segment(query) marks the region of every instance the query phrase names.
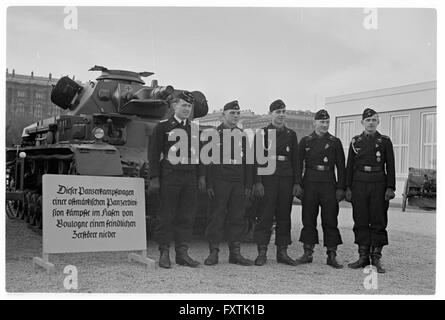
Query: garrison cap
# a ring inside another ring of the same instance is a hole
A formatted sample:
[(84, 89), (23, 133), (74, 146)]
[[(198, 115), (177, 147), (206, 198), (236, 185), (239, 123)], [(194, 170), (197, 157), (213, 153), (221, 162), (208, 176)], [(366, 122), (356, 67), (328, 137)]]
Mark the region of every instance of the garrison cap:
[(330, 117), (328, 113), (325, 109), (320, 109), (322, 110), (317, 111), (314, 118), (316, 120), (323, 120), (330, 119)]
[(182, 99), (188, 103), (193, 104), (194, 102), (194, 97), (192, 93), (188, 91), (182, 90), (178, 92), (174, 95), (174, 98)]
[(370, 108), (366, 108), (363, 112), (362, 116), (362, 120), (366, 119), (367, 118), (371, 117), (376, 114), (378, 113), (374, 110)]
[(272, 112), (276, 110), (286, 108), (286, 106), (284, 102), (280, 99), (274, 101), (270, 104), (269, 111)]
[(237, 100), (235, 100), (230, 102), (226, 104), (225, 104), (223, 109), (224, 111), (229, 110), (240, 110), (239, 104)]

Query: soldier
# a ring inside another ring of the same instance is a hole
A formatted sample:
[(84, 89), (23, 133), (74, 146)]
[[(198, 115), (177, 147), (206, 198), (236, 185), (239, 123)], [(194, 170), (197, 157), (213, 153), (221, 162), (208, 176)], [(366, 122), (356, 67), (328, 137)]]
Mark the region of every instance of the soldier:
[[(234, 152), (236, 149), (233, 142), (223, 140), (223, 130), (229, 130), (234, 134), (242, 134), (242, 130), (237, 125), (239, 120), (240, 110), (238, 101), (233, 101), (228, 103), (224, 106), (223, 117), (223, 121), (221, 125), (217, 127), (220, 139), (220, 160), (219, 164), (212, 164), (208, 166), (207, 186), (209, 198), (213, 199), (211, 206), (211, 211), (205, 233), (209, 243), (210, 254), (204, 261), (205, 265), (216, 265), (218, 262), (219, 244), (223, 240), (225, 227), (230, 252), (229, 257), (229, 263), (247, 266), (253, 265), (253, 261), (243, 257), (240, 252), (240, 244), (243, 234), (245, 207), (244, 209), (245, 198), (250, 196), (252, 185), (252, 176), (253, 170), (252, 165), (246, 164), (246, 145), (247, 141), (245, 137), (242, 138), (241, 155), (236, 156)], [(230, 148), (231, 152), (230, 155), (231, 159), (227, 159), (231, 164), (224, 164), (223, 159), (223, 148)]]
[[(313, 259), (313, 251), (315, 244), (319, 243), (317, 228), (317, 218), (320, 206), (321, 208), (321, 215), (324, 246), (327, 247), (327, 264), (337, 269), (344, 267), (336, 261), (336, 256), (337, 246), (342, 243), (337, 220), (339, 209), (338, 202), (344, 198), (345, 180), (345, 160), (343, 148), (340, 140), (329, 133), (330, 116), (326, 110), (319, 110), (315, 115), (315, 119), (314, 123), (315, 129), (313, 133), (303, 138), (299, 144), (299, 156), (300, 166), (305, 165), (303, 180), (302, 213), (302, 219), (303, 227), (300, 237), (300, 241), (303, 242), (304, 253), (297, 262), (302, 263), (311, 263)], [(337, 180), (336, 178), (334, 168), (337, 170)]]
[(359, 259), (347, 266), (354, 269), (362, 268), (370, 264), (374, 265), (379, 273), (386, 273), (385, 269), (381, 266), (382, 247), (388, 244), (387, 225), (387, 212), (389, 204), (389, 200), (395, 198), (395, 172), (394, 153), (392, 143), (389, 137), (381, 134), (377, 131), (379, 120), (377, 112), (368, 108), (363, 111), (361, 124), (365, 127), (363, 133), (353, 138), (350, 145), (347, 162), (346, 195), (346, 200), (352, 202), (353, 212), (355, 242), (358, 246)]
[(267, 260), (267, 248), (270, 241), (272, 224), (273, 226), (274, 216), (276, 220), (276, 229), (275, 244), (277, 247), (277, 262), (292, 265), (297, 265), (297, 262), (290, 258), (287, 253), (287, 248), (291, 241), (291, 214), (293, 198), (296, 195), (301, 193), (301, 169), (298, 162), (298, 142), (296, 133), (285, 126), (284, 121), (286, 117), (286, 106), (282, 100), (276, 100), (270, 104), (269, 111), (272, 117), (271, 124), (262, 129), (264, 132), (264, 139), (263, 146), (267, 145), (269, 129), (276, 131), (276, 167), (274, 174), (263, 176), (256, 174), (254, 190), (255, 196), (260, 199), (261, 210), (258, 221), (255, 227), (254, 236), (254, 240), (257, 244), (258, 248), (258, 256), (255, 260), (255, 265), (261, 266), (265, 264)]
[[(159, 122), (154, 129), (151, 141), (149, 154), (150, 178), (149, 193), (155, 192), (160, 189), (160, 203), (159, 222), (155, 231), (155, 237), (159, 244), (160, 255), (159, 266), (163, 268), (171, 268), (169, 253), (170, 241), (175, 240), (176, 257), (175, 262), (180, 265), (192, 267), (196, 267), (200, 264), (188, 255), (188, 246), (192, 233), (193, 224), (197, 206), (198, 177), (199, 175), (199, 190), (205, 190), (205, 168), (201, 165), (193, 163), (190, 158), (193, 151), (191, 140), (192, 125), (188, 118), (191, 112), (193, 103), (193, 95), (186, 91), (181, 91), (170, 102), (175, 114), (170, 118)], [(176, 129), (183, 129), (187, 134), (188, 140), (188, 157), (175, 164), (169, 157), (169, 152), (179, 152), (175, 145), (177, 141), (169, 141), (168, 136)]]

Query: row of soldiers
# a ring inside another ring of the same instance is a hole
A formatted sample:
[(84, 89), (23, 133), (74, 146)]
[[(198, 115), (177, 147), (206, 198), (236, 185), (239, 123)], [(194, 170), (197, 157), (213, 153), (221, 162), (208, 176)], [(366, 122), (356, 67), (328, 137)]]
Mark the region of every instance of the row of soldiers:
[[(217, 265), (221, 241), (226, 238), (229, 248), (229, 263), (247, 266), (254, 265), (261, 266), (265, 264), (274, 221), (276, 221), (275, 238), (277, 262), (295, 266), (313, 261), (314, 246), (319, 243), (317, 228), (317, 218), (320, 207), (323, 235), (323, 243), (327, 250), (327, 264), (337, 269), (344, 267), (336, 260), (337, 246), (343, 243), (338, 227), (339, 202), (344, 199), (352, 203), (355, 241), (358, 246), (359, 259), (347, 266), (354, 269), (362, 268), (370, 264), (374, 265), (379, 273), (386, 272), (381, 263), (382, 247), (388, 244), (387, 225), (387, 212), (390, 199), (394, 198), (395, 183), (394, 153), (390, 138), (378, 133), (379, 118), (377, 112), (368, 108), (364, 110), (362, 117), (363, 133), (353, 138), (349, 147), (347, 166), (341, 140), (329, 133), (330, 116), (326, 110), (319, 110), (315, 115), (313, 132), (298, 143), (296, 133), (285, 126), (286, 106), (282, 100), (276, 100), (270, 105), (271, 123), (263, 129), (264, 144), (268, 141), (268, 135), (273, 129), (276, 139), (276, 166), (272, 175), (258, 175), (259, 165), (246, 163), (246, 138), (242, 142), (242, 162), (221, 162), (208, 165), (193, 163), (188, 159), (182, 163), (174, 163), (169, 158), (169, 154), (175, 147), (175, 141), (168, 138), (170, 133), (177, 128), (184, 129), (191, 142), (193, 132), (189, 118), (193, 105), (193, 96), (188, 92), (184, 91), (170, 101), (175, 114), (169, 119), (162, 121), (155, 127), (149, 150), (150, 180), (149, 193), (160, 192), (159, 223), (154, 233), (160, 249), (159, 267), (171, 268), (169, 251), (170, 243), (174, 240), (177, 264), (196, 268), (200, 263), (189, 256), (188, 251), (197, 204), (198, 191), (206, 192), (212, 201), (205, 234), (209, 244), (209, 256), (204, 260), (204, 265)], [(240, 245), (243, 235), (245, 199), (253, 195), (260, 201), (257, 223), (254, 232), (254, 239), (258, 248), (258, 255), (254, 261), (246, 258), (240, 253)], [(303, 243), (304, 254), (298, 259), (290, 258), (286, 250), (291, 243), (291, 211), (294, 197), (300, 198), (302, 205), (302, 228), (299, 240)], [(226, 104), (223, 109), (223, 121), (216, 129), (222, 140), (224, 130), (239, 130), (240, 108), (237, 100)], [(223, 152), (221, 143), (221, 160)]]

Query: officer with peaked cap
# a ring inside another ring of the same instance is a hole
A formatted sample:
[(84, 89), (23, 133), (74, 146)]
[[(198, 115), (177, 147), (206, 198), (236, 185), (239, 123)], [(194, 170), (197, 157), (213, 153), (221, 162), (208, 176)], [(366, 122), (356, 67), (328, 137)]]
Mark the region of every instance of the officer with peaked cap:
[[(301, 192), (301, 170), (298, 160), (298, 142), (296, 133), (292, 130), (286, 127), (284, 122), (286, 117), (286, 106), (282, 100), (276, 100), (270, 104), (269, 111), (272, 117), (270, 124), (262, 129), (264, 133), (263, 138), (263, 146), (267, 145), (268, 137), (271, 130), (275, 131), (276, 143), (276, 151), (274, 156), (276, 161), (276, 165), (275, 172), (271, 175), (258, 175), (258, 165), (256, 161), (256, 170), (254, 190), (255, 196), (259, 198), (261, 210), (255, 227), (254, 236), (254, 240), (257, 244), (258, 250), (258, 256), (255, 261), (255, 265), (261, 266), (265, 264), (267, 260), (267, 250), (271, 235), (271, 231), (274, 219), (276, 220), (275, 237), (275, 244), (277, 247), (277, 262), (292, 265), (297, 265), (296, 261), (289, 257), (286, 250), (291, 243), (291, 214), (293, 197)], [(264, 155), (267, 156), (267, 150)]]
[[(244, 205), (246, 197), (250, 196), (252, 185), (252, 174), (253, 170), (252, 165), (246, 164), (246, 146), (247, 140), (241, 129), (237, 126), (240, 116), (240, 108), (237, 100), (228, 103), (224, 106), (223, 117), (223, 122), (215, 129), (218, 131), (220, 142), (220, 156), (219, 163), (213, 163), (207, 166), (207, 181), (208, 195), (212, 200), (208, 222), (205, 234), (209, 244), (210, 255), (204, 261), (205, 265), (216, 265), (218, 262), (219, 244), (223, 241), (225, 231), (229, 247), (229, 263), (247, 266), (253, 265), (253, 261), (247, 259), (240, 254), (240, 244), (243, 237), (244, 221), (244, 216), (245, 210)], [(224, 138), (224, 131), (238, 138)], [(229, 158), (225, 160), (224, 149), (230, 150)], [(235, 143), (241, 144), (236, 146)]]
[[(298, 261), (300, 263), (310, 263), (313, 259), (313, 251), (315, 244), (319, 243), (317, 228), (317, 218), (320, 206), (321, 208), (321, 215), (324, 247), (327, 247), (327, 264), (337, 269), (344, 267), (336, 261), (336, 256), (337, 246), (342, 243), (337, 220), (339, 209), (338, 202), (344, 198), (345, 180), (345, 157), (341, 141), (336, 137), (328, 133), (330, 118), (327, 110), (319, 110), (315, 115), (315, 119), (314, 123), (315, 129), (313, 133), (308, 136), (302, 138), (299, 144), (299, 156), (300, 166), (304, 164), (302, 208), (302, 219), (303, 227), (300, 237), (300, 241), (303, 242), (304, 254)], [(335, 167), (337, 172), (337, 178), (335, 174)]]
[(353, 212), (355, 242), (358, 246), (359, 259), (347, 266), (354, 269), (362, 268), (370, 264), (374, 265), (379, 273), (387, 272), (381, 265), (382, 247), (388, 244), (388, 237), (386, 229), (388, 219), (387, 212), (389, 205), (389, 201), (395, 197), (395, 167), (393, 146), (389, 136), (381, 135), (377, 130), (379, 123), (379, 117), (375, 110), (368, 108), (363, 111), (361, 122), (364, 128), (363, 133), (354, 137), (350, 144), (347, 163), (346, 186), (346, 200), (352, 202)]
[[(192, 124), (188, 119), (191, 113), (194, 100), (192, 93), (185, 91), (179, 91), (169, 102), (175, 114), (168, 119), (161, 121), (156, 125), (150, 142), (149, 151), (150, 177), (149, 193), (160, 191), (160, 201), (159, 222), (155, 231), (155, 237), (159, 244), (160, 255), (159, 266), (163, 268), (171, 268), (169, 253), (170, 241), (175, 240), (176, 257), (175, 262), (180, 265), (196, 267), (200, 264), (188, 255), (188, 243), (191, 239), (193, 226), (197, 205), (198, 183), (200, 190), (205, 191), (205, 168), (200, 164), (193, 163), (191, 157), (194, 152), (191, 141), (192, 137)], [(168, 136), (175, 130), (183, 130), (187, 133), (188, 141), (187, 157), (183, 158), (176, 146), (177, 141), (169, 141)], [(179, 155), (180, 161), (173, 160), (172, 154)]]

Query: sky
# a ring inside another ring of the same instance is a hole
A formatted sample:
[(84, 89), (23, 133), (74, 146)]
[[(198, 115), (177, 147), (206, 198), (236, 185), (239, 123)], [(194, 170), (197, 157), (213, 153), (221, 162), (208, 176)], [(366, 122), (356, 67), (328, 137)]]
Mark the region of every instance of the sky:
[(290, 109), (315, 111), (323, 106), (326, 97), (427, 81), (436, 80), (436, 11), (432, 9), (377, 9), (377, 19), (372, 20), (376, 29), (365, 29), (363, 21), (370, 21), (370, 13), (361, 8), (302, 8), (158, 7), (77, 7), (77, 28), (68, 29), (65, 23), (72, 15), (64, 12), (64, 7), (47, 6), (43, 7), (9, 7), (7, 13), (7, 32), (6, 65), (10, 73), (14, 68), (16, 73), (46, 76), (51, 72), (55, 78), (70, 74), (83, 81), (94, 80), (100, 73), (87, 71), (94, 65), (101, 65), (111, 69), (155, 72), (154, 76), (144, 79), (149, 84), (152, 79), (157, 79), (160, 85), (171, 85), (178, 89), (202, 91), (207, 97), (210, 111), (220, 109), (229, 101), (238, 100), (242, 109), (249, 109), (259, 114), (267, 113), (270, 102), (280, 97)]

